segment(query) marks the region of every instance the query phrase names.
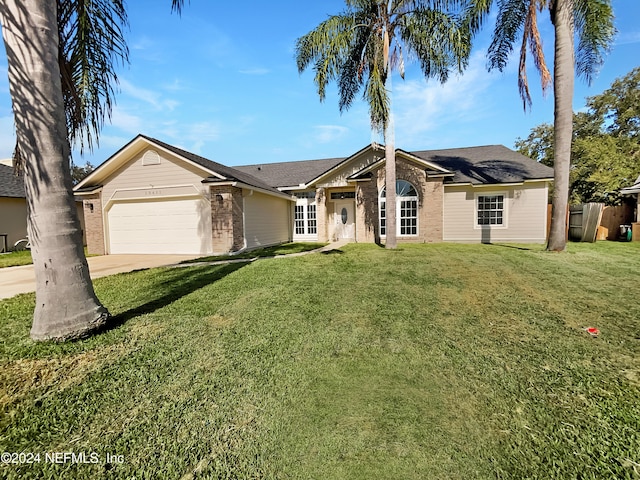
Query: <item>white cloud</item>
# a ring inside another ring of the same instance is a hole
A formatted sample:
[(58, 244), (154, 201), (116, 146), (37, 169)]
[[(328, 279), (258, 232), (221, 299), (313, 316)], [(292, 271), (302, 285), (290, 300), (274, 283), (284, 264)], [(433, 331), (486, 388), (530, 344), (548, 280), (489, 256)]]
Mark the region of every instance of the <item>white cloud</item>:
[(160, 92), (138, 87), (124, 79), (120, 79), (120, 87), (123, 94), (132, 98), (143, 101), (157, 110), (167, 110), (172, 111), (181, 103), (171, 99), (166, 99), (162, 98), (162, 93)]
[(212, 122), (182, 123), (166, 122), (155, 131), (158, 133), (150, 133), (153, 135), (158, 135), (159, 138), (179, 147), (196, 154), (202, 155), (205, 146), (209, 143), (218, 141), (221, 137), (221, 127), (216, 123)]
[(328, 143), (336, 141), (342, 138), (347, 135), (349, 129), (343, 126), (333, 125), (318, 125), (313, 127), (314, 131), (314, 138), (315, 142), (320, 143)]
[(393, 104), (396, 132), (402, 136), (401, 140), (403, 144), (417, 144), (424, 145), (425, 140), (429, 140), (429, 133), (442, 129), (443, 125), (449, 124), (453, 126), (461, 122), (470, 123), (478, 120), (485, 116), (490, 108), (486, 101), (489, 96), (489, 90), (496, 78), (495, 74), (486, 73), (484, 51), (473, 56), (467, 69), (462, 75), (451, 76), (443, 86), (436, 80), (411, 80), (395, 83), (393, 90)]
[(640, 30), (635, 32), (629, 32), (621, 33), (618, 37), (615, 42), (616, 45), (623, 45), (636, 43), (640, 43)]
[(113, 109), (111, 120), (111, 126), (125, 132), (135, 134), (140, 133), (143, 122), (142, 118), (128, 113), (121, 107), (116, 105)]
[(183, 91), (186, 89), (186, 88), (183, 83), (180, 79), (175, 79), (173, 82), (169, 83), (163, 84), (162, 88), (168, 91), (176, 92)]

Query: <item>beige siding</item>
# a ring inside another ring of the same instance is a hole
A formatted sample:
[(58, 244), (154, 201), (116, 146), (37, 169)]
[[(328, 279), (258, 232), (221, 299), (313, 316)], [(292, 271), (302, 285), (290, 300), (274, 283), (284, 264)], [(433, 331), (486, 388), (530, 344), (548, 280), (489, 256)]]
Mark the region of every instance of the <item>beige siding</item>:
[(124, 165), (115, 173), (105, 180), (102, 195), (104, 204), (110, 200), (116, 191), (145, 188), (152, 190), (160, 187), (184, 185), (192, 185), (199, 192), (209, 191), (207, 187), (203, 187), (201, 181), (206, 175), (191, 165), (160, 152), (160, 165), (142, 165), (144, 150)]
[(281, 243), (290, 241), (291, 202), (271, 196), (259, 193), (254, 191), (251, 195), (249, 191), (245, 190), (244, 203), (245, 231), (246, 247), (250, 248)]
[[(459, 186), (446, 186), (444, 196), (444, 217), (443, 240), (457, 242), (495, 242), (499, 241), (529, 243), (544, 243), (546, 239), (546, 222), (548, 195), (548, 190), (546, 184), (542, 182), (534, 182), (516, 186), (497, 186), (485, 187)], [(505, 227), (480, 228), (476, 224), (476, 201), (477, 195), (505, 194)]]
[[(20, 198), (0, 197), (0, 234), (7, 234), (7, 248), (11, 249), (15, 242), (25, 237), (27, 233), (27, 210), (25, 198)], [(3, 247), (0, 243), (0, 252)]]
[[(151, 202), (155, 202), (163, 219), (156, 220), (168, 228), (173, 224), (173, 236), (180, 238), (181, 234), (179, 225), (171, 221), (172, 212), (165, 208), (183, 200), (186, 208), (197, 203), (197, 219), (191, 219), (197, 232), (198, 253), (211, 253), (211, 209), (209, 197), (209, 188), (201, 183), (206, 174), (194, 166), (158, 150), (159, 163), (155, 164), (143, 165), (143, 158), (148, 149), (140, 152), (105, 180), (102, 193), (102, 202), (105, 214), (104, 218), (108, 250), (111, 254), (110, 213), (114, 206), (119, 207), (125, 203), (132, 206), (131, 211), (133, 215), (137, 204), (140, 210), (139, 215), (143, 216), (138, 223), (140, 228), (131, 232), (130, 241), (138, 244), (142, 252), (150, 242), (145, 236), (151, 228), (142, 228), (145, 218), (150, 215), (143, 209)], [(172, 247), (167, 245), (167, 253), (173, 253)], [(193, 232), (183, 234), (193, 237)], [(163, 236), (170, 235), (166, 232)]]
[[(22, 198), (1, 197), (0, 200), (0, 234), (7, 234), (6, 244), (8, 249), (11, 249), (16, 242), (21, 239), (26, 237), (27, 233), (27, 215), (26, 200)], [(84, 221), (84, 216), (82, 202), (76, 202), (77, 213), (79, 218), (81, 230), (83, 235), (83, 245), (86, 245), (86, 235)], [(2, 251), (3, 246), (0, 238), (0, 251)]]

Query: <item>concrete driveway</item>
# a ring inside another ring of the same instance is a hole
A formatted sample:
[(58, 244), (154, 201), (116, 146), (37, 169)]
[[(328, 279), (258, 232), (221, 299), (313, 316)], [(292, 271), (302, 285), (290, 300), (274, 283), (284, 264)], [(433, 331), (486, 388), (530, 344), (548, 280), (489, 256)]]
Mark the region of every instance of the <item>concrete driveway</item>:
[[(197, 258), (197, 255), (109, 255), (89, 257), (88, 261), (91, 278), (96, 278), (136, 270), (176, 264), (184, 260)], [(0, 268), (0, 299), (9, 298), (18, 294), (35, 291), (35, 277), (34, 270), (32, 265), (14, 267)]]

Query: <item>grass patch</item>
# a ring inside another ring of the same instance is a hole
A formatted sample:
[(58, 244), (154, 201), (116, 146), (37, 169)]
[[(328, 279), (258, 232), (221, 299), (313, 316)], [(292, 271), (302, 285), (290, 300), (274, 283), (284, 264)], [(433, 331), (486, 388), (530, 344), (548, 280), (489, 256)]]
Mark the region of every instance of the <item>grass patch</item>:
[(29, 250), (23, 250), (0, 254), (0, 268), (25, 265), (32, 264), (31, 254)]
[[(635, 244), (603, 243), (570, 246), (567, 254), (546, 253), (541, 247), (490, 245), (405, 245), (393, 252), (371, 245), (346, 245), (340, 255), (313, 255), (240, 264), (146, 270), (95, 280), (96, 291), (115, 316), (119, 326), (94, 338), (69, 344), (32, 344), (28, 338), (34, 295), (21, 295), (0, 304), (0, 452), (96, 452), (99, 464), (0, 464), (2, 478), (324, 478), (341, 479), (640, 478), (640, 247)], [(122, 455), (123, 462), (105, 463), (107, 453)], [(602, 335), (593, 339), (582, 328), (598, 327)]]
[[(29, 265), (33, 263), (30, 250), (25, 250), (21, 251), (17, 251), (1, 254), (0, 255), (0, 268), (10, 267), (17, 266)], [(85, 257), (99, 256), (94, 254), (88, 254), (85, 246)]]
[(233, 255), (227, 255), (209, 256), (186, 260), (180, 263), (193, 263), (210, 262), (240, 259), (249, 259), (288, 255), (306, 252), (320, 248), (326, 245), (325, 243), (299, 242), (293, 242), (248, 251)]

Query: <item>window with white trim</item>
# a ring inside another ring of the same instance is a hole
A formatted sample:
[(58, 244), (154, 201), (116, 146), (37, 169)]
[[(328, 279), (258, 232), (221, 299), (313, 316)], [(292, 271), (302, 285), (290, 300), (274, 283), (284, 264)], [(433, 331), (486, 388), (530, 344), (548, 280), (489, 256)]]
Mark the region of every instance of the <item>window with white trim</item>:
[(504, 226), (504, 194), (495, 194), (493, 195), (477, 195), (477, 226)]
[(307, 234), (317, 234), (317, 229), (316, 208), (316, 204), (307, 204)]
[(294, 206), (294, 231), (295, 235), (317, 235), (317, 213), (315, 201), (315, 194), (314, 190), (309, 192), (297, 192), (293, 194), (297, 197), (295, 208)]
[(295, 205), (295, 214), (294, 221), (295, 233), (299, 235), (301, 234), (305, 234), (304, 206), (305, 205)]
[[(414, 236), (418, 234), (418, 196), (417, 191), (412, 184), (404, 180), (397, 180), (396, 183), (396, 234), (399, 236)], [(385, 237), (386, 233), (386, 190), (382, 189), (379, 199), (380, 235)]]

